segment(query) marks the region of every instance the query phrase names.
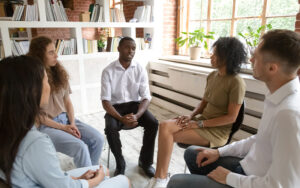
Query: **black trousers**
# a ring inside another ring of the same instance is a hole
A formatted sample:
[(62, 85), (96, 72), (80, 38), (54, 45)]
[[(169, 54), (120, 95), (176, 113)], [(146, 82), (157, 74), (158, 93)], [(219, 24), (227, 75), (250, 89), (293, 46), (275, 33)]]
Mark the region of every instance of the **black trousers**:
[[(140, 153), (139, 161), (140, 159), (143, 165), (152, 165), (153, 163), (154, 152), (155, 140), (157, 134), (158, 126), (158, 122), (156, 118), (147, 110), (146, 110), (142, 116), (138, 120), (138, 126), (142, 126), (144, 129), (143, 144)], [(112, 116), (107, 113), (104, 115), (105, 121), (105, 133), (111, 150), (115, 157), (117, 166), (119, 166), (121, 161), (124, 159), (122, 154), (120, 136), (119, 131), (123, 129), (124, 130), (128, 129), (119, 121)], [(132, 113), (137, 113), (139, 104), (139, 102), (128, 102), (130, 103), (125, 103), (113, 105), (115, 109), (119, 112), (121, 116)]]

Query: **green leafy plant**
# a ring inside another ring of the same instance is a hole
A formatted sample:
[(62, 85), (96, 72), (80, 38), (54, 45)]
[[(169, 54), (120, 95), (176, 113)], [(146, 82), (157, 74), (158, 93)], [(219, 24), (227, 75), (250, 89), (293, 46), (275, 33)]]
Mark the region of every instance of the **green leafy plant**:
[(181, 48), (185, 43), (187, 43), (187, 47), (200, 47), (204, 46), (204, 47), (207, 51), (208, 47), (207, 40), (205, 39), (214, 39), (214, 32), (208, 32), (207, 36), (204, 32), (204, 28), (200, 28), (192, 32), (180, 32), (185, 35), (184, 37), (182, 36), (179, 37), (175, 39), (175, 40)]
[(100, 39), (100, 40), (97, 41), (97, 44), (98, 48), (102, 48), (102, 50), (105, 46), (105, 41), (104, 41)]
[(247, 32), (241, 33), (243, 32), (239, 32), (238, 35), (242, 37), (245, 41), (248, 47), (248, 51), (249, 50), (251, 54), (253, 50), (258, 45), (259, 41), (262, 31), (263, 30), (267, 29), (270, 30), (272, 29), (272, 25), (270, 24), (266, 24), (268, 25), (263, 25), (256, 30), (249, 26), (247, 28)]

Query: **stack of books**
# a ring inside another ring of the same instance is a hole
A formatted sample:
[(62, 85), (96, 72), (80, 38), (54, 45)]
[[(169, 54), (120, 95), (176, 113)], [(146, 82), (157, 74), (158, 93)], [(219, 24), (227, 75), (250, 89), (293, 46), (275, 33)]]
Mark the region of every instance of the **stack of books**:
[(106, 51), (109, 52), (118, 52), (118, 48), (117, 50), (119, 43), (119, 41), (122, 39), (119, 37), (108, 37), (107, 40), (107, 46)]
[(110, 11), (111, 18), (110, 21), (113, 22), (126, 22), (125, 18), (124, 13), (123, 11), (118, 9), (119, 8), (111, 8)]
[(96, 4), (91, 4), (89, 10), (90, 13), (91, 11), (91, 16), (90, 21), (93, 22), (104, 22), (104, 9), (103, 4), (104, 4), (103, 0), (96, 0), (95, 3)]
[(151, 9), (152, 9), (150, 5), (145, 5), (147, 6), (141, 6), (137, 7), (136, 11), (135, 9), (134, 18), (135, 18), (139, 21), (137, 22), (149, 22), (153, 21), (151, 19)]
[(47, 21), (68, 21), (68, 17), (67, 16), (63, 5), (61, 1), (59, 0), (46, 0), (45, 5), (46, 3), (46, 13)]
[(97, 53), (98, 51), (97, 44), (97, 40), (91, 40), (83, 39), (83, 52), (86, 54), (93, 53)]
[(14, 11), (14, 13), (12, 19), (14, 21), (37, 21), (39, 20), (38, 7), (37, 3), (32, 4), (34, 5), (27, 5), (29, 4), (21, 5), (17, 5)]
[(69, 55), (76, 54), (76, 40), (73, 38), (69, 40), (65, 40), (57, 39), (56, 42), (55, 46), (56, 48), (56, 53), (59, 55)]
[(22, 41), (18, 42), (15, 40), (11, 40), (12, 52), (12, 54), (16, 56), (23, 55), (28, 53), (29, 49), (30, 42), (28, 41)]
[(4, 52), (4, 48), (2, 42), (0, 42), (0, 59), (4, 58), (5, 56)]

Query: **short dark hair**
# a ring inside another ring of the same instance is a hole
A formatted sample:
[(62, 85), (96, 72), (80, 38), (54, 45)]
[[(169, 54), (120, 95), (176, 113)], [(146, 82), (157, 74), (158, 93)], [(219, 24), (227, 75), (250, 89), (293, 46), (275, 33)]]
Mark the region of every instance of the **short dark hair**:
[(223, 60), (226, 65), (226, 73), (232, 75), (232, 74), (236, 74), (240, 71), (242, 63), (245, 63), (247, 59), (247, 53), (244, 46), (237, 38), (233, 37), (220, 37), (213, 45), (214, 48), (215, 46), (215, 51), (218, 59), (219, 59)]
[(272, 30), (263, 35), (261, 41), (262, 39), (262, 44), (260, 49), (258, 49), (262, 52), (265, 52), (270, 54), (273, 58), (276, 58), (283, 67), (284, 72), (289, 73), (291, 73), (296, 72), (300, 65), (300, 34), (293, 31), (280, 29), (275, 29), (277, 30)]
[(135, 42), (134, 39), (133, 39), (130, 37), (124, 37), (120, 40), (119, 44), (119, 48), (125, 41), (130, 41)]
[(11, 174), (20, 143), (34, 125), (41, 112), (40, 109), (40, 102), (42, 94), (43, 82), (45, 71), (42, 63), (39, 59), (27, 56), (17, 56), (15, 57), (9, 57), (0, 61), (0, 144), (1, 142), (0, 149), (1, 153), (0, 158), (0, 169), (4, 172), (6, 179), (6, 183), (11, 187)]

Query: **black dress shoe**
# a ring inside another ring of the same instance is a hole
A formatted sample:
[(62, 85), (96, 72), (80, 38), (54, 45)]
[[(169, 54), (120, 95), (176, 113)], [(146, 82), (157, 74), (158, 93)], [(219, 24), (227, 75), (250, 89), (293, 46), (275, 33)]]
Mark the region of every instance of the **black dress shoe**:
[(114, 176), (120, 175), (124, 175), (125, 173), (125, 167), (123, 168), (116, 168), (115, 173), (114, 171)]
[(119, 174), (124, 175), (125, 171), (126, 165), (125, 161), (121, 159), (122, 160), (118, 161), (118, 163), (116, 169), (114, 173), (114, 176), (121, 175)]
[(139, 167), (141, 167), (147, 176), (151, 178), (154, 177), (155, 173), (155, 169), (150, 165), (144, 165), (140, 160), (139, 163)]

